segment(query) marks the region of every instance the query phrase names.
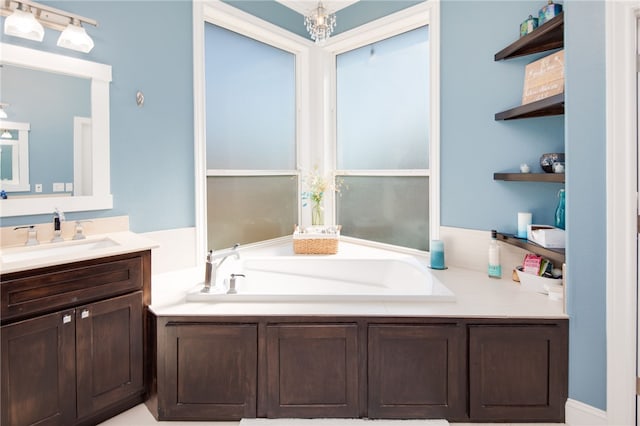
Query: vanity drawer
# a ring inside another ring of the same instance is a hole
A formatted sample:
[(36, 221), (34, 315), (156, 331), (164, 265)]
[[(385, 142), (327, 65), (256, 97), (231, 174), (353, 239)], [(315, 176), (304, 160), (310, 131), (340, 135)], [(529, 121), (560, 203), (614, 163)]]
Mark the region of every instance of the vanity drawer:
[(3, 324), (11, 320), (21, 319), (32, 315), (45, 313), (74, 306), (84, 303), (143, 289), (143, 257), (138, 254), (104, 258), (8, 274), (0, 277), (1, 285), (0, 315)]

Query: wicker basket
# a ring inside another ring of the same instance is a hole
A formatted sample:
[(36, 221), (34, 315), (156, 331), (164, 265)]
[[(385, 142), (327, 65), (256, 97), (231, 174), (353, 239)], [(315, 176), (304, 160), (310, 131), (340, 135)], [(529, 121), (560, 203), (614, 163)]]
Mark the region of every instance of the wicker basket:
[(294, 232), (293, 237), (293, 248), (295, 254), (335, 254), (338, 252), (339, 238), (339, 229), (337, 233), (330, 234), (308, 233), (304, 233)]

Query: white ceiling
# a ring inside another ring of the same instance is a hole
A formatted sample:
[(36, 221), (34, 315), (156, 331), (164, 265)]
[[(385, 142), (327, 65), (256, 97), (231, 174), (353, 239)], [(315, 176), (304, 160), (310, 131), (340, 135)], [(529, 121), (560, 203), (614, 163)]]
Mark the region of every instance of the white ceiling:
[[(275, 0), (303, 15), (306, 15), (317, 6), (319, 0)], [(322, 2), (325, 8), (330, 12), (335, 12), (352, 4), (360, 0), (323, 0)]]

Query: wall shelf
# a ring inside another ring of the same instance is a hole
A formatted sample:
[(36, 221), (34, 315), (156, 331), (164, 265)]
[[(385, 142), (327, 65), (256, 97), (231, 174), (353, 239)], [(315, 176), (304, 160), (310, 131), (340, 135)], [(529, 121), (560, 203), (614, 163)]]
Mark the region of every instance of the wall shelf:
[(494, 59), (496, 61), (508, 59), (564, 47), (564, 11), (558, 15), (530, 33), (520, 38), (499, 52), (495, 54)]
[(494, 180), (509, 181), (541, 182), (565, 183), (565, 173), (494, 173)]
[(495, 121), (516, 119), (558, 115), (564, 114), (564, 92), (553, 96), (503, 111), (495, 114)]
[(565, 257), (565, 249), (552, 249), (543, 247), (537, 244), (525, 239), (518, 238), (512, 235), (497, 232), (497, 240), (523, 249), (544, 257), (552, 261), (555, 267), (561, 268), (562, 264), (566, 262)]

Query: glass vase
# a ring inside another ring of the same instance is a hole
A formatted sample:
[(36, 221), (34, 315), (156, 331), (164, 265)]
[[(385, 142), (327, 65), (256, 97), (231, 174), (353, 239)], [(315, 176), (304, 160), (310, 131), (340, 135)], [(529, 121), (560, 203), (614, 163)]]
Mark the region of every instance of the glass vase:
[(555, 227), (562, 229), (565, 229), (565, 189), (560, 189), (558, 193), (558, 197), (559, 199), (558, 204), (555, 211)]
[(312, 225), (315, 226), (324, 225), (324, 214), (323, 209), (320, 202), (314, 202), (312, 208)]

